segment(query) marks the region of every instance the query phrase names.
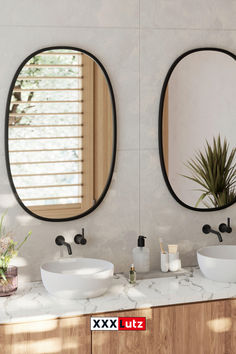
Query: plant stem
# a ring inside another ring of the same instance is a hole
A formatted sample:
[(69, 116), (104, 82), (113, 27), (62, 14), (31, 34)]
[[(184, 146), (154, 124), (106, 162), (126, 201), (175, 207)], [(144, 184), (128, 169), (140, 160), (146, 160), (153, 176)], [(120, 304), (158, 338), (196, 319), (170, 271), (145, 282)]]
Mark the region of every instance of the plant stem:
[(33, 232), (31, 231), (30, 230), (25, 238), (17, 248), (17, 251), (19, 251), (19, 250), (27, 240), (31, 234)]

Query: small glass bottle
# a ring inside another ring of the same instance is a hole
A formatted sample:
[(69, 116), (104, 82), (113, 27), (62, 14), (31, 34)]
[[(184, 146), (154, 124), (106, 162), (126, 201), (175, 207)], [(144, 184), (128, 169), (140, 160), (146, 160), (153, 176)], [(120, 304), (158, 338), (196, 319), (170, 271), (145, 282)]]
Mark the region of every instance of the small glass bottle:
[(136, 282), (136, 271), (134, 265), (135, 264), (131, 264), (131, 267), (129, 273), (129, 281), (131, 284), (135, 284)]

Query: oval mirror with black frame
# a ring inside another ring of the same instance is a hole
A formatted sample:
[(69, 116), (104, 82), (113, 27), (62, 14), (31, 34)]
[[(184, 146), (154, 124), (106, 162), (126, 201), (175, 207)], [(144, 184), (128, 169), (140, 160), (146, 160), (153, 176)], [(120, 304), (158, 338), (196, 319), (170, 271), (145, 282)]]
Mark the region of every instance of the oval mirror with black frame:
[(20, 205), (31, 215), (47, 221), (66, 221), (82, 217), (90, 213), (101, 203), (109, 187), (114, 168), (116, 149), (116, 115), (113, 91), (108, 75), (103, 66), (95, 56), (84, 50), (72, 47), (61, 46), (45, 48), (34, 53), (25, 59), (18, 69), (12, 81), (8, 97), (6, 112), (5, 137), (6, 164), (11, 187)]
[(202, 211), (212, 211), (225, 208), (236, 202), (236, 152), (235, 148), (236, 102), (235, 98), (236, 86), (236, 56), (232, 53), (222, 49), (212, 48), (199, 48), (187, 52), (177, 58), (168, 71), (162, 90), (159, 111), (159, 148), (162, 171), (168, 188), (173, 197), (183, 206), (193, 210)]

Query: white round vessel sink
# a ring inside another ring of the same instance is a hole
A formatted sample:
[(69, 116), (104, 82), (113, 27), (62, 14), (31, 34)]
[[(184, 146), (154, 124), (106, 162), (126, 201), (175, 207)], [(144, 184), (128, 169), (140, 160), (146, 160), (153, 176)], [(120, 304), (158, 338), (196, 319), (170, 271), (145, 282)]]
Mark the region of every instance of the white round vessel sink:
[(70, 299), (76, 299), (97, 297), (105, 293), (110, 286), (113, 278), (114, 268), (113, 264), (105, 260), (88, 258), (66, 258), (61, 260), (47, 262), (41, 266), (41, 274), (43, 285), (50, 294), (63, 298)]
[(220, 245), (218, 246), (211, 246), (202, 248), (197, 251), (197, 257), (199, 266), (204, 276), (209, 279), (221, 282), (236, 282), (236, 245)]

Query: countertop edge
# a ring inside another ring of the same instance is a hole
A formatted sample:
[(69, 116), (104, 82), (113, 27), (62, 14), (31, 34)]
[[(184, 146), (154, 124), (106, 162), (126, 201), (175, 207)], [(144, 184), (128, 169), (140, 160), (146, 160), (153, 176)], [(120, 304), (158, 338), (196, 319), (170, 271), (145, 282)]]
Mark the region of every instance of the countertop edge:
[(226, 300), (231, 300), (236, 298), (236, 283), (220, 283), (205, 279), (197, 267), (189, 267), (186, 274), (182, 275), (174, 274), (170, 277), (145, 279), (137, 281), (136, 285), (131, 285), (123, 274), (118, 274), (114, 276), (113, 283), (110, 289), (103, 295), (97, 298), (76, 300), (65, 300), (54, 297), (47, 293), (41, 282), (33, 282), (23, 285), (16, 294), (6, 298), (0, 298), (0, 325), (15, 324), (62, 319), (67, 318), (106, 314), (117, 312), (147, 309), (162, 307)]
[(107, 315), (111, 313), (118, 312), (125, 312), (137, 310), (146, 310), (150, 309), (168, 307), (181, 306), (200, 303), (212, 302), (221, 301), (232, 300), (236, 299), (236, 295), (235, 297), (221, 298), (215, 298), (207, 300), (191, 301), (170, 303), (165, 305), (153, 305), (149, 307), (136, 307), (124, 308), (115, 310), (111, 310), (98, 312), (78, 313), (74, 314), (75, 313), (55, 316), (57, 315), (48, 315), (34, 316), (25, 318), (23, 317), (18, 319), (16, 318), (3, 322), (0, 321), (0, 326), (18, 324), (24, 324), (34, 322), (40, 322), (54, 320), (66, 319), (79, 317), (94, 316), (95, 317), (103, 314)]

